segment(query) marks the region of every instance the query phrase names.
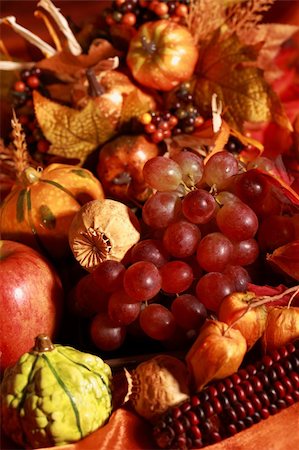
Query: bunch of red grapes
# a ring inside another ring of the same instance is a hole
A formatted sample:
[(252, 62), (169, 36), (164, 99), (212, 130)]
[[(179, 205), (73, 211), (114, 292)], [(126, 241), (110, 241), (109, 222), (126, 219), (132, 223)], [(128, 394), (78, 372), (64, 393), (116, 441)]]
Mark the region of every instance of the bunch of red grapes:
[[(93, 343), (99, 348), (107, 351), (117, 349), (123, 344), (128, 330), (137, 323), (140, 331), (150, 339), (166, 343), (178, 336), (186, 342), (196, 335), (208, 316), (217, 317), (217, 311), (223, 298), (235, 291), (245, 292), (249, 282), (255, 282), (254, 273), (261, 254), (294, 239), (295, 230), (291, 216), (281, 215), (281, 203), (273, 193), (270, 185), (264, 175), (253, 167), (245, 169), (233, 154), (225, 150), (213, 154), (205, 164), (202, 156), (190, 149), (185, 149), (172, 157), (158, 156), (147, 161), (143, 170), (144, 181), (154, 190), (143, 206), (141, 212), (142, 235), (140, 240), (131, 250), (123, 263), (110, 260), (101, 263), (94, 272), (83, 277), (75, 287), (75, 306), (79, 312), (91, 317), (90, 333)], [(262, 157), (255, 159), (255, 166), (264, 168), (272, 162)]]

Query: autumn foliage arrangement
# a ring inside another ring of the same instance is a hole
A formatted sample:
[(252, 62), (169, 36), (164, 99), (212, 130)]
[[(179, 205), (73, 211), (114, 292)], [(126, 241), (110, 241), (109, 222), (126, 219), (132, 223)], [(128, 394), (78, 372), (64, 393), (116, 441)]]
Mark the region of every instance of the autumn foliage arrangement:
[[(0, 220), (2, 239), (20, 242), (38, 251), (53, 264), (65, 287), (65, 301), (60, 338), (85, 350), (98, 353), (105, 358), (121, 357), (116, 376), (123, 372), (111, 393), (115, 400), (125, 388), (120, 405), (144, 418), (153, 428), (153, 437), (158, 448), (200, 448), (228, 437), (298, 401), (299, 275), (299, 140), (298, 91), (298, 26), (263, 22), (275, 0), (225, 1), (212, 0), (168, 1), (119, 0), (106, 4), (88, 24), (74, 26), (50, 0), (39, 0), (34, 15), (45, 23), (53, 44), (46, 42), (21, 26), (13, 16), (0, 18), (1, 27), (9, 26), (43, 54), (34, 61), (14, 61), (2, 41), (0, 66), (11, 82), (7, 98), (11, 105), (11, 129), (2, 136), (0, 153), (1, 193)], [(132, 367), (129, 362), (145, 348), (157, 356)]]

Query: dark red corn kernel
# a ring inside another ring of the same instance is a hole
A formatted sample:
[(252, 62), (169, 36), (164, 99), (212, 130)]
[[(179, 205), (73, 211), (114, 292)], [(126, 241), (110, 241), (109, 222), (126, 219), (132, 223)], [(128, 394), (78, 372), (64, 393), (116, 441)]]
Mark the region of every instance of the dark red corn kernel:
[(299, 401), (299, 390), (297, 390), (293, 392), (292, 395), (293, 398), (295, 402)]
[(187, 418), (188, 417), (183, 415), (179, 420), (180, 420), (185, 430), (185, 431), (189, 429), (191, 425), (189, 419)]
[(251, 402), (251, 401), (247, 400), (249, 401), (244, 402), (244, 406), (247, 414), (248, 416), (252, 416), (254, 414), (255, 410)]
[(289, 376), (291, 381), (294, 388), (294, 389), (298, 389), (299, 387), (299, 374), (293, 371), (289, 374)]
[(196, 414), (192, 411), (188, 411), (187, 414), (188, 419), (191, 425), (191, 427), (195, 425), (198, 425), (199, 421), (199, 420)]
[(224, 383), (227, 389), (232, 389), (234, 385), (233, 384), (232, 380), (230, 378), (226, 378), (224, 381)]
[(196, 408), (196, 413), (200, 422), (204, 422), (206, 418), (205, 415), (203, 408), (201, 406)]
[(209, 401), (209, 395), (207, 391), (205, 390), (200, 393), (200, 398), (202, 403), (205, 402)]
[(268, 407), (270, 405), (270, 401), (268, 395), (267, 396), (266, 392), (260, 392), (259, 394), (259, 398), (262, 403), (263, 406)]
[(168, 425), (172, 425), (173, 423), (173, 419), (169, 414), (165, 419), (165, 420), (167, 424)]
[(228, 389), (226, 393), (227, 398), (228, 397), (231, 404), (236, 403), (238, 400), (237, 396), (234, 390), (230, 389)]
[(191, 403), (187, 402), (186, 402), (182, 404), (180, 408), (180, 409), (183, 414), (190, 410), (191, 410)]
[(203, 424), (201, 428), (202, 432), (202, 433), (207, 434), (209, 434), (210, 433), (212, 429), (212, 425), (210, 421), (208, 420), (206, 420)]
[(211, 402), (212, 402), (213, 407), (216, 414), (220, 414), (221, 413), (223, 409), (221, 404), (218, 398), (212, 398)]
[(269, 385), (270, 383), (268, 376), (263, 372), (258, 372), (256, 375), (259, 380), (260, 380), (264, 387)]
[(299, 367), (299, 359), (295, 354), (294, 352), (290, 358), (290, 359), (292, 366), (292, 367), (294, 371), (298, 371)]
[(287, 359), (282, 362), (283, 366), (287, 372), (293, 371), (292, 370), (292, 366), (291, 362)]
[(287, 345), (286, 343), (286, 348), (288, 352), (288, 354), (289, 354), (293, 353), (296, 349), (296, 347), (294, 343), (288, 343)]
[(286, 408), (287, 405), (284, 399), (278, 399), (277, 403), (276, 404), (276, 405), (278, 409), (282, 409)]
[(232, 376), (230, 377), (234, 385), (236, 385), (240, 383), (242, 381), (240, 376), (236, 373), (232, 374), (234, 375), (230, 375)]
[(251, 380), (251, 382), (254, 392), (259, 392), (263, 390), (263, 385), (262, 383), (257, 376), (253, 376)]
[(192, 396), (190, 400), (192, 407), (192, 408), (197, 407), (201, 403), (199, 398), (195, 395), (193, 396)]
[(241, 431), (245, 429), (246, 427), (246, 426), (243, 420), (238, 420), (236, 424), (238, 431)]
[(190, 431), (195, 439), (201, 439), (202, 435), (201, 431), (197, 426), (193, 425), (192, 427), (191, 425)]
[(235, 389), (237, 397), (239, 401), (244, 401), (246, 399), (246, 395), (244, 391), (239, 384)]
[(282, 380), (282, 383), (286, 391), (286, 393), (291, 393), (293, 391), (293, 387), (292, 383), (290, 379), (286, 377), (285, 376)]
[(283, 384), (279, 381), (277, 381), (274, 383), (274, 387), (276, 391), (277, 395), (280, 399), (285, 397), (286, 392), (284, 387)]
[(236, 434), (238, 430), (237, 429), (236, 425), (234, 424), (229, 424), (227, 428), (228, 434), (232, 436)]
[(278, 378), (277, 373), (275, 369), (271, 368), (269, 371), (268, 376), (269, 374), (269, 379), (270, 379), (272, 383), (278, 380)]
[(241, 387), (243, 388), (245, 393), (247, 397), (253, 395), (254, 391), (254, 390), (251, 384), (248, 380), (245, 380), (245, 381), (241, 383)]
[(273, 364), (273, 360), (270, 355), (264, 355), (262, 358), (262, 363), (263, 363), (265, 367), (269, 367)]
[(240, 369), (238, 372), (240, 376), (243, 380), (245, 380), (249, 378), (249, 374), (246, 369)]
[(277, 350), (273, 350), (271, 353), (271, 357), (274, 363), (275, 362), (276, 362), (280, 360), (281, 358), (281, 357), (278, 351)]
[(244, 419), (246, 416), (246, 411), (243, 405), (239, 403), (235, 405), (235, 410), (239, 419)]
[(175, 437), (175, 432), (172, 428), (168, 427), (162, 431), (161, 432), (161, 428), (155, 427), (153, 431), (153, 435), (156, 442), (160, 448), (171, 448), (172, 446), (173, 441)]
[(182, 415), (182, 411), (179, 409), (181, 408), (175, 407), (172, 410), (172, 415), (173, 419), (177, 419)]
[(205, 414), (207, 418), (211, 417), (214, 413), (214, 411), (213, 407), (210, 402), (205, 402), (204, 404), (203, 402), (203, 407)]
[(246, 428), (247, 428), (251, 427), (254, 423), (254, 421), (252, 417), (245, 417), (244, 422), (246, 426)]
[(273, 365), (273, 369), (275, 370), (278, 377), (279, 378), (283, 378), (281, 377), (285, 376), (285, 370), (281, 364), (280, 363), (276, 363)]
[(177, 438), (179, 448), (181, 449), (185, 449), (186, 447), (186, 436), (179, 436), (178, 440)]
[(250, 376), (255, 375), (257, 371), (257, 369), (253, 364), (248, 364), (250, 365), (246, 366), (246, 369)]
[(278, 397), (276, 392), (274, 388), (270, 388), (267, 392), (268, 398), (269, 396), (270, 403), (275, 403), (277, 401)]
[(257, 395), (253, 395), (251, 398), (251, 402), (256, 411), (258, 411), (262, 409), (262, 404), (260, 400)]
[(288, 406), (290, 406), (294, 404), (294, 400), (291, 394), (287, 394), (284, 399), (286, 402)]
[(238, 418), (237, 412), (232, 408), (229, 408), (225, 413), (227, 417), (230, 422), (237, 422)]
[(217, 387), (218, 394), (221, 394), (225, 392), (226, 390), (226, 388), (223, 382), (218, 382), (216, 387)]
[(180, 434), (184, 433), (185, 430), (183, 425), (178, 419), (173, 422), (173, 426), (176, 433), (176, 434)]
[(270, 415), (273, 415), (277, 413), (278, 411), (278, 409), (276, 405), (274, 404), (270, 404), (268, 410), (269, 408), (269, 410)]
[(207, 389), (207, 391), (210, 397), (216, 397), (218, 394), (217, 390), (215, 386), (210, 385)]
[(254, 422), (255, 423), (256, 423), (260, 422), (262, 418), (261, 417), (260, 413), (259, 412), (255, 412), (252, 416), (252, 418)]
[(221, 435), (220, 434), (220, 433), (214, 431), (214, 432), (211, 433), (210, 437), (211, 443), (216, 443), (221, 441), (222, 439)]
[(279, 347), (278, 351), (281, 357), (281, 358), (285, 358), (288, 357), (289, 353), (289, 352), (286, 346), (284, 346), (280, 348)]
[(203, 443), (201, 439), (195, 439), (193, 442), (193, 448), (199, 449), (203, 447)]
[(226, 409), (224, 408), (229, 408), (230, 406), (230, 402), (226, 395), (222, 394), (220, 395), (219, 396), (219, 401), (220, 401), (223, 408)]
[(267, 419), (268, 418), (270, 414), (268, 409), (264, 408), (262, 408), (260, 412), (260, 414), (263, 419)]

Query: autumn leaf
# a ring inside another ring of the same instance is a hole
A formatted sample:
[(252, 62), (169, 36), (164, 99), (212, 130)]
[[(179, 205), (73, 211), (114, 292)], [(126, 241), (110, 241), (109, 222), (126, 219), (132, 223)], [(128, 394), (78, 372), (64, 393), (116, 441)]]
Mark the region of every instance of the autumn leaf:
[(121, 55), (121, 53), (114, 48), (106, 39), (95, 39), (90, 47), (88, 54), (73, 55), (72, 53), (65, 50), (58, 52), (52, 57), (42, 59), (41, 61), (37, 62), (36, 66), (44, 70), (48, 70), (54, 73), (59, 80), (66, 82), (73, 82), (79, 79), (86, 70), (87, 68), (94, 67), (98, 67), (100, 71), (101, 69), (100, 63), (110, 58)]
[(33, 97), (36, 117), (44, 135), (51, 143), (49, 153), (69, 158), (78, 158), (83, 163), (89, 154), (93, 152), (98, 146), (110, 138), (115, 134), (120, 115), (120, 106), (114, 103), (104, 95), (98, 99), (90, 99), (86, 105), (82, 110), (77, 110), (52, 101), (44, 97), (35, 90)]
[(271, 120), (286, 128), (292, 129), (290, 122), (284, 111), (279, 98), (265, 79), (261, 69), (248, 64), (257, 60), (259, 50), (254, 47), (244, 46), (235, 34), (222, 40), (218, 33), (206, 45), (202, 45), (200, 52), (199, 61), (196, 71), (196, 80), (194, 86), (194, 98), (201, 113), (206, 116), (210, 114), (210, 102), (213, 94), (217, 95), (218, 101), (222, 102), (224, 111), (223, 116), (231, 127), (241, 131), (245, 122), (263, 122)]
[(286, 274), (298, 281), (299, 281), (299, 241), (294, 241), (289, 243), (274, 250), (272, 254), (267, 255), (267, 261), (274, 265)]

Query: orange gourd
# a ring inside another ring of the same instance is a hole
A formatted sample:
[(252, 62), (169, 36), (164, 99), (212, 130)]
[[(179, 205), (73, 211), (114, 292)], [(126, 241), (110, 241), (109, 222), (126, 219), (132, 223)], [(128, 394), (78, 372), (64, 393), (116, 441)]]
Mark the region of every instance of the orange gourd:
[(73, 218), (82, 205), (89, 201), (104, 198), (103, 190), (100, 182), (89, 170), (76, 166), (64, 164), (52, 163), (42, 170), (27, 166), (2, 204), (0, 210), (0, 227), (2, 239), (14, 240), (28, 245), (55, 259), (65, 257), (70, 251), (68, 240), (68, 231)]

